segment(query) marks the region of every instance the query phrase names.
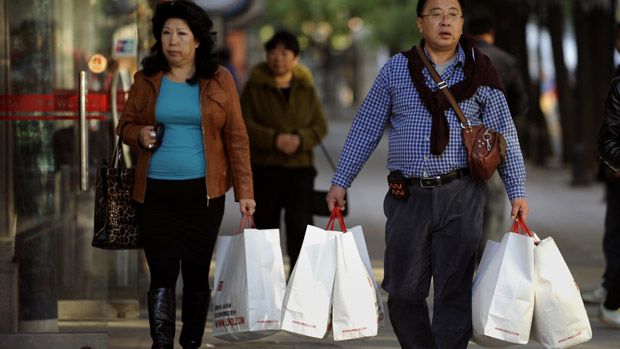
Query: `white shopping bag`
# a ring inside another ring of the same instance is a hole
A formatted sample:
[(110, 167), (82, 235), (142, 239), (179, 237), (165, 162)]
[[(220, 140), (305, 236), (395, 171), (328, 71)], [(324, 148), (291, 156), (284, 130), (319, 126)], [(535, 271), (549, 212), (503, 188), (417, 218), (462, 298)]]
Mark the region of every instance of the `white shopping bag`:
[(266, 230), (244, 229), (242, 233), (230, 236), (220, 235), (217, 240), (216, 255), (216, 270), (214, 282), (213, 301), (214, 320), (213, 335), (218, 338), (232, 341), (254, 339), (270, 335), (281, 329), (281, 318), (282, 304), (286, 287), (280, 242), (279, 229)]
[(354, 236), (350, 231), (345, 233), (337, 233), (336, 238), (336, 271), (333, 294), (333, 318), (332, 322), (334, 341), (376, 336), (378, 329), (378, 309), (375, 285), (369, 273), (360, 256)]
[(381, 297), (381, 291), (379, 286), (375, 279), (369, 255), (362, 228), (361, 226), (356, 226), (349, 229), (349, 232), (353, 234), (357, 247), (360, 257), (365, 266), (372, 281), (375, 290), (376, 290), (377, 309), (378, 329), (383, 328), (385, 324), (385, 313), (384, 308)]
[(565, 348), (585, 342), (592, 338), (592, 331), (580, 292), (562, 256), (553, 239), (549, 237), (540, 242), (534, 251), (534, 265), (536, 285), (534, 314), (532, 335), (534, 339), (539, 342), (546, 348)]
[(308, 225), (302, 245), (300, 253), (289, 279), (283, 304), (282, 329), (291, 332), (317, 338), (323, 338), (327, 331), (330, 314), (333, 286), (336, 269), (336, 232), (322, 229)]
[(478, 344), (489, 347), (502, 347), (518, 344), (526, 344), (529, 340), (534, 304), (534, 238), (514, 233), (506, 233), (500, 244), (486, 243), (490, 250), (484, 252), (478, 273), (474, 279), (472, 294), (472, 325), (473, 329), (472, 338)]

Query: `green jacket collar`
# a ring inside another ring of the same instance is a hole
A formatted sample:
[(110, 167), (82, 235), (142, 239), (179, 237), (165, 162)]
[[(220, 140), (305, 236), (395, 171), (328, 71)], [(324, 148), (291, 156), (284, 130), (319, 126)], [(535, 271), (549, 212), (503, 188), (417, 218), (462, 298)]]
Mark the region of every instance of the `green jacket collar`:
[[(255, 84), (266, 85), (273, 88), (276, 88), (275, 81), (272, 76), (269, 70), (266, 62), (262, 62), (255, 66), (252, 70), (250, 76), (250, 81)], [(293, 85), (297, 85), (305, 87), (313, 87), (313, 80), (312, 75), (310, 71), (306, 66), (301, 64), (297, 64), (294, 69), (293, 72), (294, 77), (293, 81)]]

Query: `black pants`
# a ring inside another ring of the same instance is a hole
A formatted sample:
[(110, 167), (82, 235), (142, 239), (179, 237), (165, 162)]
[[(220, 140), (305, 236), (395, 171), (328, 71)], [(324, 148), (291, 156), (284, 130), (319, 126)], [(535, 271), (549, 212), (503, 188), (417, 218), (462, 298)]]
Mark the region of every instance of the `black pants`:
[(605, 229), (603, 243), (603, 248), (606, 262), (606, 266), (603, 284), (608, 291), (608, 295), (605, 301), (605, 307), (609, 309), (616, 309), (620, 308), (620, 179), (614, 179), (607, 182), (606, 186), (607, 208), (605, 220)]
[(139, 208), (139, 219), (143, 231), (144, 249), (151, 275), (150, 289), (165, 288), (175, 289), (176, 282), (180, 271), (182, 272), (184, 288), (199, 292), (208, 291), (209, 268), (216, 240), (224, 212), (225, 196), (211, 199), (207, 202), (206, 195), (205, 178), (189, 180), (160, 180), (148, 179), (145, 201)]
[[(386, 248), (384, 262), (385, 275), (382, 286), (389, 293), (388, 302), (389, 315), (395, 332), (402, 348), (456, 349), (466, 348), (471, 335), (471, 292), (476, 252), (482, 233), (483, 210), (486, 198), (486, 191), (484, 185), (473, 183), (469, 175), (436, 188), (424, 188), (409, 186), (412, 195), (406, 200), (398, 200), (388, 193), (384, 202), (384, 211), (387, 218), (386, 227)], [(433, 320), (431, 325), (426, 299), (432, 277), (434, 288)]]
[(287, 168), (275, 166), (253, 166), (255, 199), (257, 205), (254, 217), (255, 223), (258, 229), (271, 229), (280, 228), (281, 209), (285, 209), (286, 241), (287, 253), (290, 259), (291, 271), (299, 255), (307, 225), (312, 224), (313, 220), (310, 211), (314, 179), (316, 172), (313, 167), (295, 168)]
[(154, 290), (160, 288), (166, 288), (175, 290), (177, 281), (179, 274), (181, 270), (183, 281), (183, 287), (197, 292), (209, 292), (209, 266), (202, 264), (197, 264), (190, 261), (171, 258), (152, 258), (147, 260), (149, 266), (151, 278), (150, 290)]

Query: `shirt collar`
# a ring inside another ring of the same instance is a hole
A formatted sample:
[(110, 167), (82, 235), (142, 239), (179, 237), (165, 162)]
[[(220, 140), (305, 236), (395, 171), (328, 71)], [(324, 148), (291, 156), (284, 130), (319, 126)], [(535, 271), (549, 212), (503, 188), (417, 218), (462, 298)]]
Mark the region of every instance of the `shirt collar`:
[[(451, 66), (455, 66), (453, 65), (458, 64), (463, 67), (465, 63), (465, 57), (466, 59), (465, 53), (460, 43), (460, 41), (457, 45), (457, 50), (456, 59), (452, 62)], [(424, 47), (424, 49), (425, 53), (430, 61), (434, 64), (435, 64), (428, 52), (426, 47)]]

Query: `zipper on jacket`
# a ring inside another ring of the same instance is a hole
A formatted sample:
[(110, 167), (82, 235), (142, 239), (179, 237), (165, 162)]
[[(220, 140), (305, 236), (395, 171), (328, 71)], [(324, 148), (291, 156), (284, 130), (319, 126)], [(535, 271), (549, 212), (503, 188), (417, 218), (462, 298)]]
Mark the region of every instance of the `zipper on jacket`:
[(204, 113), (202, 101), (202, 97), (206, 88), (208, 81), (205, 81), (204, 86), (201, 87), (199, 94), (199, 99), (201, 115), (200, 117), (201, 123), (201, 128), (203, 139), (203, 154), (205, 162), (205, 187), (207, 203), (207, 207), (209, 207), (209, 202), (210, 198), (208, 192), (208, 187), (207, 183), (208, 177), (208, 171), (207, 148), (206, 143), (205, 124), (207, 115)]
[[(156, 107), (157, 100), (159, 96), (159, 89), (151, 80), (147, 79), (145, 80), (150, 84), (153, 89), (155, 93), (155, 104), (153, 112), (154, 128), (155, 129), (157, 128)], [(148, 171), (150, 167), (150, 163), (152, 156), (152, 152), (148, 151), (149, 154), (146, 166), (147, 172), (146, 176), (148, 177)], [(145, 194), (146, 192), (146, 187), (147, 185), (145, 181), (145, 183)], [(162, 72), (161, 80), (162, 78), (163, 80), (164, 77)], [(161, 86), (161, 81), (160, 79), (160, 88)]]

